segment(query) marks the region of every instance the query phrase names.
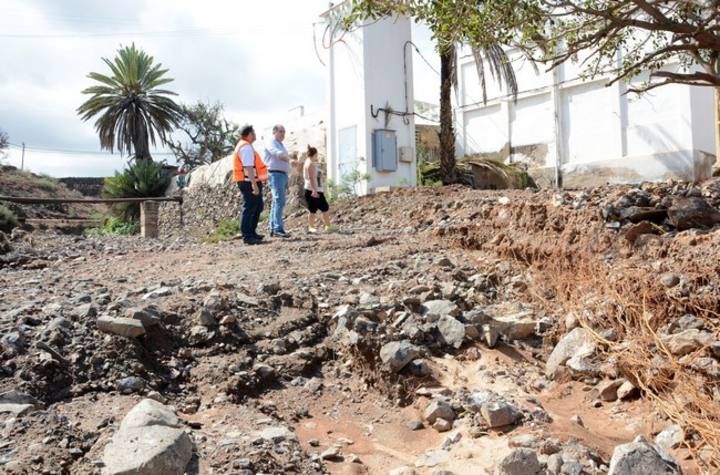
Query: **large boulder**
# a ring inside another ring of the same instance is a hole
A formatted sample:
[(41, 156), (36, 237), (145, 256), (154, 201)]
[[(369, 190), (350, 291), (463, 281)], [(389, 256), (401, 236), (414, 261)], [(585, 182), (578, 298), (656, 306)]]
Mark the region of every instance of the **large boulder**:
[(520, 448), (514, 450), (497, 464), (495, 471), (495, 475), (537, 475), (541, 473), (542, 468), (534, 450), (525, 448)]
[(672, 458), (657, 447), (646, 440), (642, 437), (638, 437), (633, 442), (616, 447), (611, 460), (608, 475), (681, 475), (682, 471), (678, 465)]
[(578, 372), (586, 372), (592, 369), (591, 359), (596, 351), (596, 343), (591, 334), (582, 327), (578, 327), (563, 337), (554, 349), (546, 364), (545, 372), (547, 377), (554, 377), (557, 373), (562, 365), (564, 365)]
[(134, 407), (122, 421), (119, 429), (105, 448), (103, 456), (103, 475), (183, 475), (192, 455), (192, 443), (189, 436), (179, 425), (179, 421), (171, 409), (155, 401), (146, 399)]
[(491, 428), (496, 428), (508, 426), (517, 422), (521, 415), (521, 413), (518, 408), (508, 402), (496, 393), (485, 391), (470, 394), (465, 402), (465, 406), (469, 411), (480, 413), (487, 424)]
[(380, 349), (380, 356), (381, 360), (391, 371), (396, 373), (401, 371), (406, 365), (421, 355), (420, 349), (406, 340), (401, 341), (389, 342)]
[(668, 211), (668, 221), (675, 227), (680, 230), (685, 230), (693, 228), (710, 228), (720, 223), (720, 211), (710, 206), (705, 199), (698, 197), (688, 197), (684, 198), (676, 198)]
[(456, 349), (460, 348), (464, 340), (466, 331), (465, 329), (465, 325), (456, 319), (448, 315), (443, 315), (437, 323), (437, 328), (443, 343), (448, 346), (452, 347)]

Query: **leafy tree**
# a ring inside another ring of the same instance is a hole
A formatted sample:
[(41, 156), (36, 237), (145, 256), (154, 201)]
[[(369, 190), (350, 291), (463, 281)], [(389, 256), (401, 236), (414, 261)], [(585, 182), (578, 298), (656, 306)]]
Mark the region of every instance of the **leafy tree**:
[(477, 63), (477, 70), (482, 87), (484, 100), (487, 101), (485, 65), (487, 63), (491, 72), (501, 83), (506, 85), (511, 94), (517, 94), (517, 84), (513, 68), (502, 46), (509, 43), (516, 31), (518, 22), (526, 15), (525, 7), (516, 9), (510, 4), (515, 3), (500, 0), (353, 0), (351, 12), (345, 20), (347, 27), (361, 20), (373, 20), (392, 14), (406, 15), (428, 26), (433, 35), (441, 61), (440, 122), (441, 177), (445, 184), (456, 182), (458, 178), (455, 156), (455, 139), (451, 99), (452, 88), (456, 81), (456, 57), (455, 48), (457, 44), (469, 44)]
[(223, 115), (223, 107), (221, 103), (211, 104), (200, 102), (193, 105), (181, 105), (181, 118), (178, 128), (182, 133), (183, 139), (167, 143), (181, 165), (191, 168), (219, 160), (232, 152), (239, 134), (239, 126), (225, 119)]
[(155, 63), (154, 58), (133, 45), (119, 49), (113, 61), (103, 58), (104, 63), (110, 68), (112, 74), (108, 75), (92, 72), (87, 76), (100, 84), (89, 87), (81, 92), (92, 96), (76, 110), (84, 122), (96, 116), (95, 128), (99, 135), (101, 148), (112, 151), (116, 148), (123, 153), (132, 154), (136, 160), (152, 160), (148, 145), (155, 145), (158, 140), (166, 144), (168, 136), (178, 124), (181, 117), (180, 107), (173, 101), (174, 92), (159, 88), (174, 80), (165, 76), (169, 69), (163, 69), (161, 63)]
[[(629, 90), (640, 93), (671, 83), (677, 83), (720, 88), (720, 0), (522, 0), (540, 13), (523, 33), (524, 44), (534, 55), (537, 60), (548, 62), (553, 68), (577, 56), (583, 57), (585, 75), (614, 74), (609, 84), (625, 79), (632, 79), (647, 73), (650, 78)], [(618, 61), (618, 50), (622, 50), (622, 61)]]

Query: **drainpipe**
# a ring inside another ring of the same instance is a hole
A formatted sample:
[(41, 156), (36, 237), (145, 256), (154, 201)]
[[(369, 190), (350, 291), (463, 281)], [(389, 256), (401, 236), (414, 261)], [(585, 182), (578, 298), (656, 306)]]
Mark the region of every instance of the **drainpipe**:
[(562, 172), (561, 167), (564, 154), (564, 139), (561, 94), (560, 85), (561, 73), (560, 69), (564, 66), (561, 65), (553, 70), (553, 76), (552, 97), (554, 113), (554, 135), (556, 146), (555, 161), (554, 166), (555, 170), (555, 186), (558, 190), (562, 188)]

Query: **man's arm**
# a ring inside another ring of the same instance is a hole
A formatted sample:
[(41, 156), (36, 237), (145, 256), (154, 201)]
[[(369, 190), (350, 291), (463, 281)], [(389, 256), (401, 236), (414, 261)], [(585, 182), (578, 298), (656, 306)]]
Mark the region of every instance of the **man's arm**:
[(288, 154), (284, 147), (279, 147), (272, 141), (266, 149), (269, 154), (275, 158), (288, 162), (290, 159)]

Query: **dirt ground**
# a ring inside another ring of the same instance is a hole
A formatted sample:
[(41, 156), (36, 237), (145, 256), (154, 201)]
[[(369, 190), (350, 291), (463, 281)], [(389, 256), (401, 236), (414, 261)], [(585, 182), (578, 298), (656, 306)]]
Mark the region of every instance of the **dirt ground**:
[[(101, 473), (103, 449), (127, 411), (151, 391), (178, 410), (195, 445), (189, 473), (288, 473), (385, 474), (403, 464), (428, 475), (442, 469), (457, 474), (488, 474), (513, 448), (529, 443), (545, 456), (542, 446), (576, 444), (598, 455), (597, 474), (606, 470), (615, 447), (644, 434), (649, 440), (675, 420), (658, 399), (645, 396), (646, 387), (628, 400), (600, 401), (593, 389), (607, 376), (544, 378), (545, 361), (565, 330), (567, 314), (575, 312), (597, 331), (617, 332), (602, 359), (616, 362), (620, 376), (642, 376), (647, 369), (631, 358), (639, 355), (614, 346), (637, 344), (629, 312), (620, 317), (605, 311), (620, 302), (628, 308), (644, 304), (656, 330), (690, 311), (706, 320), (717, 338), (720, 295), (720, 229), (645, 233), (638, 241), (626, 237), (633, 224), (624, 222), (619, 230), (601, 215), (604, 203), (629, 195), (626, 189), (584, 193), (481, 192), (457, 189), (428, 189), (362, 198), (336, 207), (339, 233), (310, 235), (302, 230), (302, 216), (289, 220), (290, 238), (248, 248), (239, 241), (208, 244), (182, 236), (152, 242), (134, 238), (87, 238), (38, 233), (30, 246), (20, 241), (0, 271), (0, 333), (22, 332), (25, 343), (20, 350), (4, 348), (0, 391), (22, 390), (39, 400), (42, 411), (1, 420), (0, 473)], [(349, 305), (376, 316), (380, 341), (395, 339), (390, 323), (418, 299), (455, 298), (465, 283), (478, 281), (472, 306), (520, 305), (549, 322), (550, 330), (527, 341), (502, 340), (493, 348), (467, 338), (460, 349), (427, 346), (428, 375), (385, 377), (360, 354), (335, 342), (338, 307)], [(408, 421), (422, 420), (424, 410), (440, 387), (453, 394), (487, 390), (508, 396), (526, 416), (520, 424), (500, 430), (478, 428), (472, 415), (459, 416), (450, 432), (439, 432), (426, 423), (420, 431), (409, 428)], [(137, 341), (100, 333), (91, 321), (97, 316), (150, 302), (163, 310), (163, 324)], [(696, 432), (686, 427), (688, 446), (670, 450), (686, 473), (713, 473), (696, 462), (712, 443), (711, 433)], [(248, 441), (248, 434), (279, 423), (296, 433), (297, 443), (281, 450)], [(197, 324), (211, 294), (223, 299), (214, 318), (220, 323), (207, 328)], [(145, 388), (127, 393), (116, 381), (134, 375), (145, 380)], [(699, 376), (674, 382), (717, 386), (718, 378)], [(67, 362), (47, 356), (36, 342), (47, 341)], [(660, 280), (667, 273), (678, 274), (679, 284), (668, 289)], [(342, 455), (324, 460), (318, 455), (335, 446)], [(427, 461), (444, 446), (439, 462)], [(262, 365), (273, 375), (263, 379)], [(697, 397), (709, 394), (699, 387)]]

